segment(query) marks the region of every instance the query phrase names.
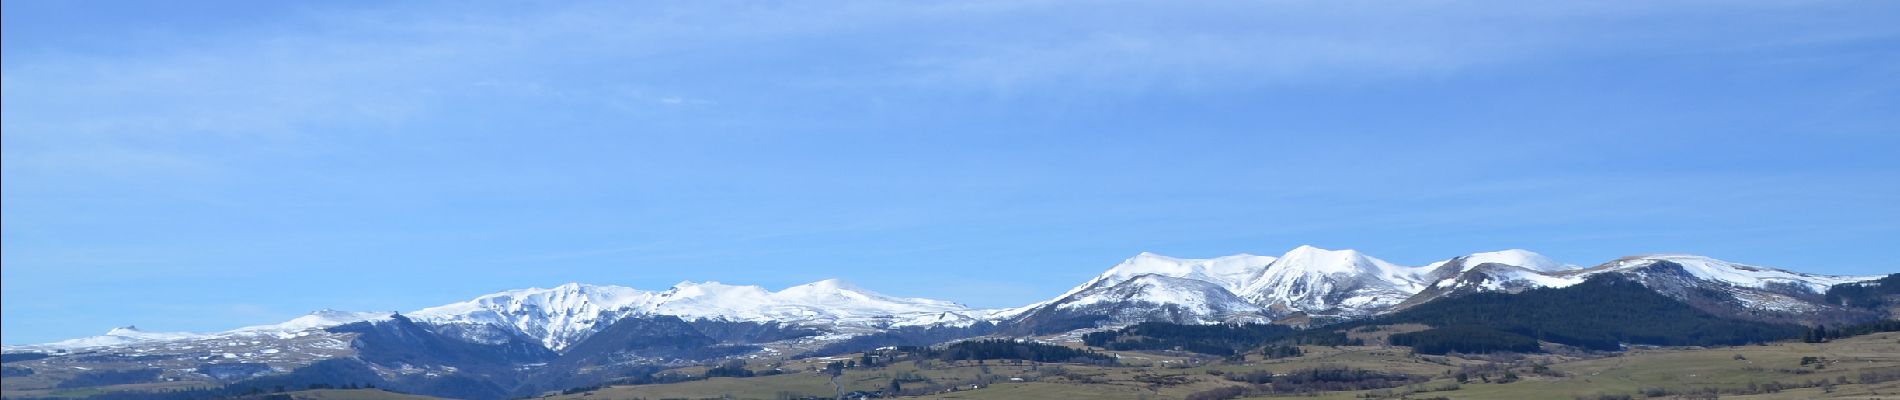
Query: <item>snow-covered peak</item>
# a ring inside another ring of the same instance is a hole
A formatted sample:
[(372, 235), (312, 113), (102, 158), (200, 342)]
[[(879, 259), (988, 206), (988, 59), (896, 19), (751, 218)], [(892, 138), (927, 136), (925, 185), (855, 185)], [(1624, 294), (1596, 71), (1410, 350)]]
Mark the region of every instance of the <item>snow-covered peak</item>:
[(1191, 272), (1192, 268), (1191, 263), (1186, 262), (1182, 259), (1166, 256), (1150, 252), (1142, 252), (1125, 260), (1110, 268), (1105, 274), (1126, 275), (1130, 276), (1147, 273), (1161, 274), (1165, 276), (1180, 276)]
[(102, 335), (41, 344), (18, 346), (8, 346), (7, 349), (51, 350), (65, 350), (193, 340), (265, 335), (284, 337), (297, 337), (299, 332), (363, 321), (388, 320), (394, 313), (386, 312), (353, 312), (325, 309), (275, 324), (249, 326), (227, 331), (212, 333), (172, 332), (153, 332), (142, 330), (135, 326), (116, 327)]
[(238, 334), (292, 334), (305, 330), (325, 328), (357, 322), (366, 321), (379, 321), (391, 319), (394, 313), (390, 312), (355, 312), (324, 309), (277, 324), (250, 326), (229, 331), (225, 333)]
[(409, 315), (424, 320), (444, 315), (456, 315), (479, 309), (501, 308), (513, 311), (529, 308), (567, 312), (583, 312), (589, 310), (617, 308), (652, 300), (653, 293), (620, 286), (570, 283), (548, 288), (530, 288), (509, 290), (480, 296), (472, 300), (419, 310)]
[[(1381, 267), (1374, 264), (1374, 259), (1355, 250), (1329, 250), (1307, 245), (1302, 245), (1287, 252), (1276, 260), (1274, 267), (1294, 267), (1309, 271), (1335, 273), (1347, 273), (1358, 272), (1362, 269)], [(1380, 264), (1389, 264), (1379, 260)]]
[(1353, 250), (1330, 250), (1309, 246), (1301, 246), (1287, 252), (1267, 266), (1261, 274), (1238, 292), (1242, 297), (1261, 305), (1315, 313), (1365, 314), (1400, 302), (1425, 288), (1424, 269), (1400, 266)]
[(696, 298), (704, 298), (709, 297), (714, 298), (737, 299), (762, 298), (770, 294), (769, 290), (759, 286), (749, 285), (728, 285), (716, 281), (698, 282), (687, 281), (676, 284), (669, 290), (661, 294), (671, 299)]
[(1289, 251), (1274, 261), (1267, 269), (1269, 274), (1278, 272), (1283, 274), (1298, 271), (1308, 273), (1369, 275), (1383, 280), (1401, 284), (1416, 284), (1419, 279), (1417, 275), (1422, 269), (1402, 266), (1372, 257), (1353, 249), (1337, 250), (1329, 250), (1307, 245), (1303, 245)]
[(1197, 280), (1211, 283), (1230, 291), (1236, 291), (1246, 286), (1266, 268), (1276, 258), (1243, 253), (1206, 259), (1175, 258), (1150, 252), (1143, 252), (1124, 260), (1093, 278), (1051, 299), (1019, 307), (995, 311), (988, 319), (1007, 319), (1019, 316), (1044, 306), (1070, 299), (1091, 288), (1110, 287), (1138, 276), (1149, 275)]
[(927, 299), (894, 297), (866, 290), (836, 279), (830, 279), (791, 287), (775, 292), (756, 286), (739, 286), (716, 283), (682, 283), (662, 295), (666, 298), (653, 312), (659, 314), (689, 317), (749, 321), (786, 321), (866, 318), (913, 314), (951, 312), (961, 313), (970, 312), (969, 308), (952, 302)]
[[(1489, 261), (1477, 262), (1467, 261), (1462, 264), (1462, 269), (1442, 278), (1429, 286), (1445, 290), (1464, 288), (1482, 291), (1500, 291), (1513, 292), (1535, 287), (1561, 288), (1581, 283), (1585, 277), (1573, 275), (1555, 274), (1505, 262), (1493, 262)], [(1436, 267), (1452, 261), (1448, 261), (1432, 264)]]
[(1117, 284), (1100, 286), (1086, 290), (1078, 296), (1057, 304), (1062, 308), (1073, 308), (1102, 303), (1123, 302), (1142, 302), (1160, 305), (1177, 305), (1189, 310), (1205, 310), (1210, 308), (1259, 310), (1217, 284), (1201, 280), (1167, 276), (1156, 274), (1142, 274)]
[(103, 335), (71, 339), (49, 343), (5, 347), (6, 350), (29, 350), (36, 351), (67, 350), (128, 345), (133, 344), (187, 340), (207, 337), (211, 335), (186, 332), (152, 332), (141, 330), (135, 326), (125, 326), (111, 329)]
[(862, 289), (838, 279), (828, 279), (790, 287), (779, 291), (778, 295), (789, 298), (870, 300), (883, 296), (870, 291)]
[(812, 304), (859, 303), (878, 303), (891, 304), (904, 303), (927, 304), (951, 307), (962, 307), (955, 303), (937, 300), (917, 298), (903, 298), (885, 295), (859, 287), (838, 279), (827, 279), (811, 283), (793, 286), (772, 294), (772, 297), (782, 301)]
[(1233, 290), (1245, 285), (1245, 281), (1256, 275), (1274, 261), (1274, 257), (1240, 254), (1204, 259), (1175, 258), (1148, 252), (1144, 252), (1119, 263), (1087, 283), (1071, 290), (1071, 294), (1089, 286), (1100, 283), (1112, 284), (1122, 282), (1139, 275), (1150, 274), (1168, 277), (1193, 279), (1211, 282)]
[[(1072, 295), (1062, 297), (1024, 309), (1018, 309), (999, 316), (1010, 321), (1010, 329), (1019, 334), (1043, 334), (1082, 327), (1112, 327), (1151, 321), (1191, 324), (1235, 322), (1265, 322), (1270, 320), (1266, 310), (1238, 296), (1219, 284), (1203, 280), (1149, 273), (1136, 275), (1118, 282), (1099, 281)], [(1081, 325), (1075, 324), (1077, 320), (1092, 321)]]
[(1435, 270), (1441, 266), (1457, 261), (1462, 265), (1461, 271), (1470, 269), (1485, 264), (1498, 264), (1518, 267), (1534, 271), (1549, 273), (1569, 271), (1579, 269), (1576, 265), (1562, 263), (1538, 253), (1521, 249), (1509, 249), (1499, 251), (1475, 253), (1431, 264), (1426, 267), (1427, 270)]
[(1555, 272), (1576, 269), (1576, 266), (1562, 263), (1540, 254), (1526, 250), (1518, 249), (1509, 249), (1500, 251), (1475, 253), (1468, 256), (1465, 263), (1472, 266), (1493, 263), (1515, 266), (1542, 272)]
[(659, 314), (696, 317), (717, 316), (728, 316), (738, 320), (762, 319), (761, 309), (777, 302), (771, 298), (771, 292), (759, 286), (746, 286), (728, 285), (716, 282), (695, 283), (691, 282), (682, 282), (660, 295), (665, 299), (655, 307)]
[(827, 291), (865, 291), (865, 290), (841, 279), (831, 278), (791, 287), (785, 290), (808, 288), (812, 290)]
[(649, 309), (660, 299), (658, 294), (620, 286), (569, 283), (550, 288), (533, 288), (510, 290), (481, 296), (472, 300), (423, 309), (407, 314), (414, 320), (440, 324), (475, 324), (507, 327), (540, 340), (547, 348), (559, 350), (595, 331), (597, 325), (617, 319), (637, 310)]
[(200, 337), (205, 335), (186, 332), (153, 332), (141, 330), (134, 325), (128, 325), (128, 326), (113, 328), (103, 335), (94, 338), (109, 337), (123, 339), (130, 342), (168, 340)]

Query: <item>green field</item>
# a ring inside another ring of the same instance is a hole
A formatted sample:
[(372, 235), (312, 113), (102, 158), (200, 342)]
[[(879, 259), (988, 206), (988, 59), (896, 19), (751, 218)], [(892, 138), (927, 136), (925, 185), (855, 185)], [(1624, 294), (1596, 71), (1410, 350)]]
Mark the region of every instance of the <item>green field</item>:
[[(1750, 395), (1723, 393), (1720, 398), (1756, 399), (1873, 398), (1900, 399), (1900, 381), (1862, 385), (1859, 374), (1869, 371), (1900, 371), (1900, 332), (1838, 340), (1823, 344), (1790, 343), (1709, 349), (1639, 349), (1612, 356), (1574, 355), (1533, 355), (1512, 360), (1411, 355), (1405, 348), (1367, 347), (1306, 347), (1306, 356), (1276, 360), (1252, 358), (1240, 363), (1213, 361), (1202, 364), (1183, 358), (1133, 352), (1116, 353), (1137, 366), (1109, 367), (1046, 364), (1035, 368), (1013, 365), (929, 362), (922, 367), (911, 361), (886, 367), (846, 370), (837, 381), (844, 390), (877, 390), (899, 374), (914, 374), (942, 384), (956, 384), (956, 391), (933, 393), (916, 398), (1021, 399), (1180, 399), (1204, 389), (1241, 385), (1210, 373), (1264, 370), (1280, 373), (1306, 368), (1339, 366), (1429, 376), (1431, 382), (1392, 389), (1332, 392), (1285, 396), (1336, 399), (1397, 397), (1410, 391), (1453, 385), (1455, 372), (1463, 367), (1494, 367), (1493, 380), (1507, 370), (1520, 378), (1512, 383), (1484, 383), (1475, 377), (1453, 390), (1412, 393), (1412, 398), (1495, 399), (1565, 399), (1602, 394), (1627, 394), (1642, 399), (1641, 391), (1650, 387), (1679, 391), (1707, 388), (1735, 390), (1750, 386), (1823, 380), (1836, 383), (1844, 376), (1847, 383), (1833, 385), (1832, 389), (1805, 388)], [(751, 378), (724, 378), (660, 385), (615, 386), (585, 393), (552, 397), (570, 399), (689, 399), (712, 398), (763, 399), (832, 394), (838, 391), (824, 372), (803, 370), (789, 374)], [(786, 363), (786, 371), (809, 367), (813, 362)], [(1802, 365), (1803, 357), (1816, 357), (1819, 362)]]
[[(752, 362), (750, 369), (786, 371), (777, 375), (742, 378), (717, 378), (669, 384), (611, 386), (574, 394), (549, 393), (542, 397), (565, 399), (778, 399), (886, 389), (895, 378), (908, 390), (937, 389), (912, 398), (975, 399), (1182, 399), (1199, 391), (1241, 385), (1221, 375), (1258, 371), (1281, 373), (1320, 367), (1347, 367), (1428, 377), (1428, 382), (1396, 388), (1287, 395), (1322, 399), (1395, 398), (1409, 393), (1411, 398), (1494, 399), (1568, 399), (1603, 394), (1642, 397), (1641, 390), (1659, 388), (1677, 393), (1706, 388), (1724, 389), (1720, 399), (1900, 399), (1900, 380), (1864, 384), (1861, 373), (1876, 372), (1900, 376), (1900, 333), (1881, 333), (1820, 344), (1792, 343), (1705, 349), (1636, 349), (1618, 354), (1533, 355), (1509, 357), (1458, 357), (1413, 355), (1404, 347), (1370, 346), (1342, 347), (1306, 346), (1303, 357), (1267, 360), (1255, 355), (1238, 362), (1178, 353), (1108, 352), (1121, 357), (1122, 366), (988, 362), (905, 361), (879, 367), (846, 369), (834, 381), (823, 364), (848, 357)], [(75, 390), (46, 389), (9, 377), (6, 396), (82, 396), (103, 391), (163, 389), (165, 384), (126, 385)], [(309, 390), (289, 393), (299, 399), (415, 399), (426, 398), (374, 390)], [(1747, 396), (1732, 392), (1740, 388), (1829, 381), (1831, 388), (1796, 388)], [(684, 374), (702, 375), (704, 366), (674, 370)], [(1460, 370), (1471, 371), (1468, 382), (1457, 384), (1455, 377)], [(1507, 372), (1519, 378), (1514, 382), (1498, 383)]]
[(296, 399), (321, 400), (420, 400), (433, 399), (433, 397), (402, 394), (372, 389), (324, 389), (320, 390), (311, 390), (299, 391), (291, 393), (292, 397)]

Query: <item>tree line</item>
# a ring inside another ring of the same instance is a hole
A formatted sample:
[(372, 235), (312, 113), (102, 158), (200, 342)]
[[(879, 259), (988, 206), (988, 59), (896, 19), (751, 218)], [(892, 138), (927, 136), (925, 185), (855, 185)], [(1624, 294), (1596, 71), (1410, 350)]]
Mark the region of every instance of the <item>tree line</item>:
[(1523, 339), (1541, 340), (1594, 350), (1615, 351), (1625, 343), (1667, 346), (1739, 345), (1789, 339), (1799, 336), (1804, 327), (1788, 324), (1775, 324), (1723, 318), (1694, 308), (1682, 302), (1657, 293), (1632, 280), (1615, 275), (1599, 275), (1579, 284), (1563, 288), (1537, 288), (1516, 294), (1500, 293), (1477, 293), (1434, 301), (1355, 325), (1382, 325), (1404, 323), (1419, 323), (1439, 327), (1412, 335), (1410, 339), (1449, 349), (1464, 349), (1478, 352), (1527, 350)]
[(1900, 320), (1882, 320), (1852, 325), (1836, 329), (1830, 329), (1824, 325), (1819, 325), (1809, 328), (1803, 333), (1802, 340), (1808, 343), (1820, 343), (1842, 338), (1882, 332), (1893, 332), (1900, 331)]
[(1263, 350), (1263, 354), (1269, 358), (1297, 356), (1297, 349), (1285, 350), (1294, 345), (1355, 345), (1364, 343), (1349, 338), (1343, 333), (1330, 330), (1304, 330), (1281, 325), (1257, 324), (1188, 325), (1159, 322), (1147, 322), (1119, 329), (1085, 334), (1082, 339), (1086, 345), (1113, 350), (1178, 350), (1220, 356), (1233, 356), (1271, 345), (1276, 347)]

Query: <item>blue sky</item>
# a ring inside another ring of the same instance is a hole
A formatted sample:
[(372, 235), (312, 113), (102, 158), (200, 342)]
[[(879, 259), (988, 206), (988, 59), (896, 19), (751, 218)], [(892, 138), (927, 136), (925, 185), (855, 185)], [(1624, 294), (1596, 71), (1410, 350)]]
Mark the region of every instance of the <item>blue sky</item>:
[(1420, 264), (1471, 252), (1525, 247), (1579, 265), (1640, 253), (1685, 252), (1823, 274), (1900, 273), (1900, 23), (1900, 2), (1282, 2), (1143, 5), (1115, 3), (317, 2), (4, 2), (0, 62), (0, 265), (5, 343), (33, 343), (94, 334), (128, 323), (150, 330), (210, 331), (280, 321), (317, 309), (411, 310), (505, 289), (583, 281), (659, 290), (686, 279), (782, 287), (835, 276), (889, 294), (949, 299), (980, 307), (1015, 306), (1052, 296), (1139, 251), (1201, 258), (1236, 253), (1277, 254), (1301, 244), (1358, 249), (1397, 263)]

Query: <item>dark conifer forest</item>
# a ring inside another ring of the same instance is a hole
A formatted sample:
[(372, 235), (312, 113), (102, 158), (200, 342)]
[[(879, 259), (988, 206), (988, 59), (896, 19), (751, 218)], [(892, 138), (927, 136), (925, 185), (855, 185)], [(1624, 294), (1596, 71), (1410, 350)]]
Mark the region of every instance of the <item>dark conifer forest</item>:
[(1085, 344), (1113, 350), (1178, 350), (1212, 355), (1227, 356), (1248, 352), (1269, 344), (1296, 345), (1336, 345), (1357, 344), (1341, 333), (1328, 330), (1303, 330), (1281, 325), (1257, 324), (1211, 325), (1188, 325), (1154, 322), (1149, 322), (1110, 331), (1095, 332), (1084, 335), (1083, 339)]
[[(1392, 335), (1392, 344), (1414, 347), (1415, 351), (1428, 354), (1543, 351), (1539, 341), (1557, 343), (1591, 350), (1614, 351), (1627, 344), (1671, 346), (1702, 346), (1735, 345), (1799, 338), (1811, 330), (1800, 326), (1729, 319), (1707, 313), (1622, 277), (1605, 275), (1565, 288), (1541, 288), (1518, 293), (1479, 293), (1438, 300), (1382, 317), (1305, 330), (1283, 326), (1256, 324), (1228, 325), (1184, 325), (1165, 323), (1146, 323), (1084, 335), (1085, 344), (1113, 350), (1177, 350), (1225, 356), (1252, 351), (1270, 345), (1334, 345), (1359, 344), (1341, 332), (1361, 326), (1416, 323), (1433, 326), (1424, 331)], [(1855, 327), (1853, 332), (1864, 333), (1883, 330), (1882, 322)]]
[(1352, 325), (1415, 323), (1430, 325), (1436, 328), (1405, 338), (1435, 349), (1501, 350), (1522, 351), (1524, 337), (1594, 350), (1617, 350), (1624, 344), (1675, 346), (1739, 345), (1795, 338), (1805, 329), (1797, 325), (1773, 324), (1721, 318), (1645, 288), (1639, 283), (1618, 276), (1602, 275), (1570, 287), (1533, 289), (1516, 294), (1498, 293), (1479, 293), (1427, 303), (1386, 316)]
[(1871, 282), (1848, 283), (1835, 285), (1829, 288), (1824, 295), (1826, 303), (1861, 308), (1877, 308), (1886, 304), (1891, 296), (1900, 295), (1900, 274), (1892, 274)]
[(966, 341), (950, 344), (939, 350), (928, 350), (926, 357), (949, 361), (972, 360), (1016, 360), (1046, 362), (1112, 362), (1112, 357), (1090, 351), (1067, 347), (1033, 342), (1004, 339), (987, 339)]

